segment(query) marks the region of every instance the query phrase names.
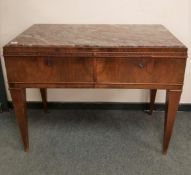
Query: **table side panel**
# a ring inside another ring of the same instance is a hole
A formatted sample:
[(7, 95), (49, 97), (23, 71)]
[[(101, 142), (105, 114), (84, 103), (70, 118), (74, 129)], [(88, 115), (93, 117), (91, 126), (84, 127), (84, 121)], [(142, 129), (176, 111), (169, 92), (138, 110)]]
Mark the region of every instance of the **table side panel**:
[(183, 85), (185, 66), (186, 64), (187, 52), (172, 52), (168, 53), (162, 52), (160, 57), (159, 52), (153, 54), (152, 52), (113, 52), (105, 52), (90, 52), (84, 55), (77, 52), (70, 52), (70, 55), (61, 54), (58, 56), (54, 56), (50, 54), (50, 56), (37, 56), (5, 55), (5, 62), (7, 70), (8, 79), (10, 87), (43, 88), (49, 87), (50, 88), (117, 88), (132, 88), (143, 89), (147, 88), (164, 89), (181, 89)]

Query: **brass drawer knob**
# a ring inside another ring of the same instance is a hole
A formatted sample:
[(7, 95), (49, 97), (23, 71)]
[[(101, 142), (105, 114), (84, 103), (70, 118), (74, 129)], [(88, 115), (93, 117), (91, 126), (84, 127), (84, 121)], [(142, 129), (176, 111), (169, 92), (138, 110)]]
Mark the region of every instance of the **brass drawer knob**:
[(144, 68), (144, 64), (142, 63), (140, 63), (138, 64), (139, 68), (143, 69)]
[(45, 64), (48, 66), (52, 66), (52, 60), (51, 62), (50, 58), (45, 58)]

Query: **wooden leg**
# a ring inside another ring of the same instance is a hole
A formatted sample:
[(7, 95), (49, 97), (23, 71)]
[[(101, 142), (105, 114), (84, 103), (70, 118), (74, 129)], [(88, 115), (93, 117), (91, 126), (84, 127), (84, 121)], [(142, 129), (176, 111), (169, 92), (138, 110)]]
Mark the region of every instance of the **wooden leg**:
[(24, 89), (11, 88), (10, 91), (14, 107), (14, 109), (18, 125), (20, 130), (22, 141), (23, 141), (24, 149), (27, 152), (29, 149), (28, 129), (27, 115), (26, 112), (26, 90)]
[(40, 91), (43, 105), (44, 112), (48, 112), (47, 99), (47, 89), (45, 88), (40, 88)]
[(156, 97), (157, 89), (150, 89), (150, 107), (149, 114), (151, 115), (153, 113), (155, 101)]
[(167, 90), (166, 95), (166, 111), (165, 115), (164, 130), (163, 147), (163, 154), (166, 154), (168, 149), (169, 144), (172, 133), (174, 123), (176, 115), (176, 111), (177, 112), (182, 91), (180, 90)]

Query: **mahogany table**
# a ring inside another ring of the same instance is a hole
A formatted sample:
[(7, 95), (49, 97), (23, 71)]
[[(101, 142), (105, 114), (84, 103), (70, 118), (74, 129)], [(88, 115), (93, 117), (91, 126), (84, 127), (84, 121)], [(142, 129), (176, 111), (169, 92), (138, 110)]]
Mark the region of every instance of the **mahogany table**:
[(9, 86), (20, 131), (25, 151), (29, 149), (28, 131), (26, 109), (26, 88), (40, 88), (46, 110), (46, 88), (100, 88), (151, 89), (151, 113), (153, 109), (153, 105), (156, 93), (156, 89), (162, 89), (166, 90), (166, 110), (164, 126), (163, 153), (167, 152), (168, 147), (179, 102), (182, 91), (187, 55), (187, 48), (170, 33), (166, 28), (161, 25), (79, 25), (47, 24), (36, 24), (7, 44), (4, 48), (4, 54)]

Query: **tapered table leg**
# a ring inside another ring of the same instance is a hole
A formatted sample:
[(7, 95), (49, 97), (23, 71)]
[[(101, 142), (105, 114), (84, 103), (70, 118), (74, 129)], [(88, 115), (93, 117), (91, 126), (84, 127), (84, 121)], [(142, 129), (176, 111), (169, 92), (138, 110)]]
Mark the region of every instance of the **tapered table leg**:
[(166, 111), (165, 115), (164, 130), (163, 147), (163, 154), (166, 154), (168, 149), (169, 144), (172, 133), (174, 123), (176, 115), (176, 111), (177, 112), (182, 91), (180, 90), (167, 90), (166, 95)]
[(155, 101), (156, 97), (157, 89), (150, 89), (150, 105), (149, 114), (152, 115), (154, 109)]
[(43, 105), (44, 112), (48, 112), (47, 98), (47, 89), (45, 88), (40, 88), (40, 91)]
[(26, 91), (25, 89), (15, 88), (10, 88), (10, 92), (11, 94), (12, 100), (14, 107), (14, 109), (17, 121), (20, 131), (20, 132), (24, 147), (24, 150), (27, 152), (29, 148), (28, 130), (28, 126), (26, 110)]

